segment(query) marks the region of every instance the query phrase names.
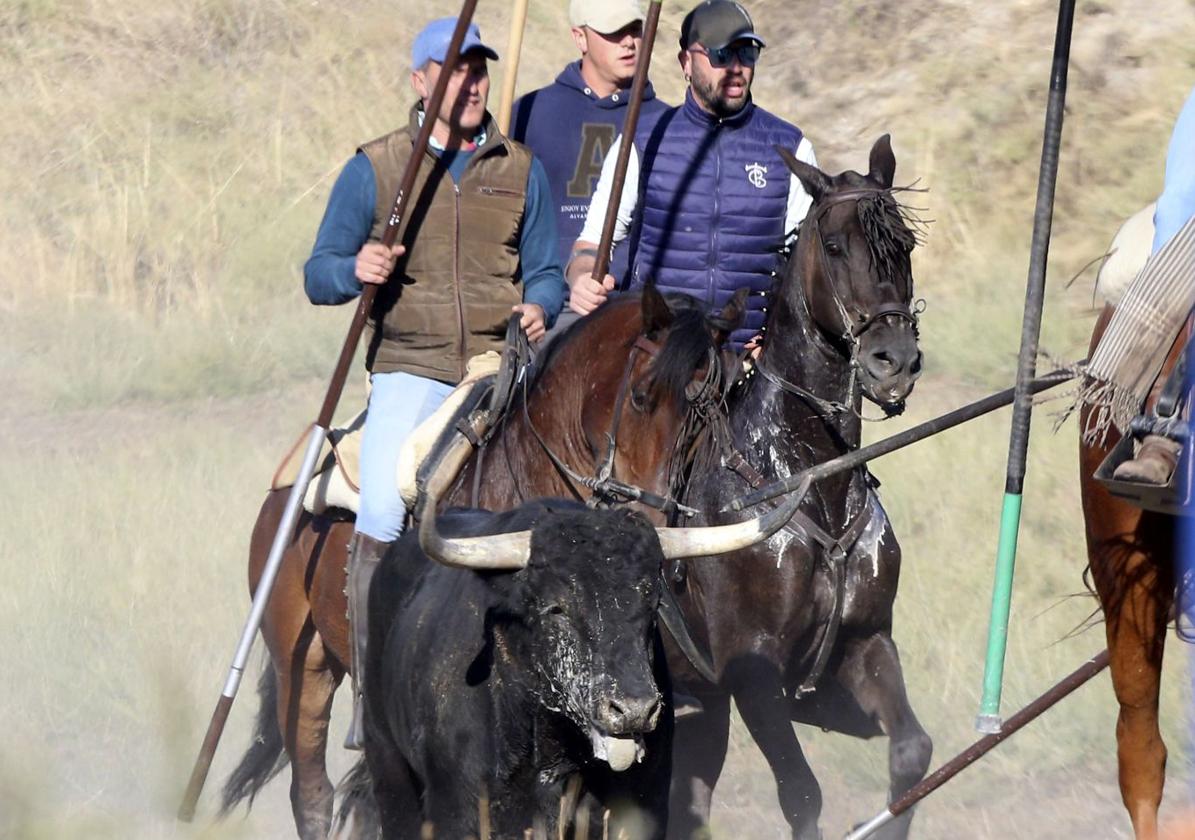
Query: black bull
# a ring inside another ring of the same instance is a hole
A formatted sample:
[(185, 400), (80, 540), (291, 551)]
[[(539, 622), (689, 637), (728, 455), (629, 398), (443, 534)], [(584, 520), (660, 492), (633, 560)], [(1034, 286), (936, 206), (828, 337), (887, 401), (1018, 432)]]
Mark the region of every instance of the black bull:
[(659, 837), (666, 831), (672, 736), (671, 690), (656, 624), (662, 589), (661, 569), (666, 560), (729, 553), (769, 537), (794, 514), (796, 499), (756, 519), (721, 527), (656, 529), (639, 514), (623, 510), (592, 510), (571, 501), (537, 501), (508, 512), (458, 511), (425, 517), (418, 534), (411, 532), (397, 542), (374, 577), (370, 595), (370, 636), (365, 720), (367, 773), (357, 771), (344, 817), (370, 798), (362, 794), (368, 778), (386, 838), (420, 837), (425, 823), (440, 837), (484, 836), (521, 837), (528, 828), (557, 835), (575, 814), (574, 835), (602, 836)]
[(655, 531), (643, 518), (625, 511), (592, 511), (569, 502), (529, 504), (509, 513), (457, 512), (439, 517), (440, 531), (456, 538), (531, 529), (531, 559), (524, 570), (482, 573), (444, 566), (429, 559), (412, 535), (399, 542), (379, 570), (371, 591), (370, 673), (378, 675), (367, 684), (367, 758), (385, 837), (417, 837), (425, 820), (439, 837), (479, 836), (479, 801), (488, 800), (488, 817), (494, 836), (520, 837), (533, 824), (554, 836), (568, 777), (579, 772), (583, 783), (579, 807), (593, 813), (593, 828), (600, 833), (603, 810), (661, 834), (666, 820), (672, 728), (667, 675), (656, 629), (663, 557)]

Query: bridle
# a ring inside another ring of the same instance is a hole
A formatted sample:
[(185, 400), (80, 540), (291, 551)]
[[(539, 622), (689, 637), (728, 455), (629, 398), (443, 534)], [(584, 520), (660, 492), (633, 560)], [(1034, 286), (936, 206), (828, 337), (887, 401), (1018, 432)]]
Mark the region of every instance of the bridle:
[(856, 188), (837, 192), (823, 198), (812, 208), (806, 222), (810, 227), (810, 233), (814, 238), (818, 263), (827, 280), (831, 300), (839, 313), (843, 329), (841, 339), (849, 348), (850, 377), (845, 402), (823, 398), (781, 376), (769, 367), (761, 356), (754, 366), (760, 375), (783, 391), (802, 398), (826, 418), (836, 414), (852, 414), (862, 420), (878, 422), (896, 415), (887, 414), (882, 418), (867, 418), (854, 407), (860, 368), (859, 355), (863, 334), (888, 317), (908, 321), (912, 326), (915, 336), (919, 336), (919, 316), (925, 309), (924, 299), (917, 301), (912, 308), (903, 303), (885, 303), (870, 313), (855, 307), (848, 308), (839, 289), (823, 236), (821, 221), (828, 211), (836, 205), (848, 202), (858, 205), (859, 201), (891, 193), (886, 189), (862, 189)]
[[(605, 435), (606, 445), (603, 457), (597, 463), (595, 475), (591, 477), (580, 474), (555, 453), (534, 425), (528, 409), (529, 376), (522, 376), (523, 397), (522, 406), (524, 422), (553, 465), (564, 478), (574, 496), (591, 507), (632, 502), (637, 502), (661, 511), (671, 518), (679, 512), (691, 517), (696, 511), (678, 502), (672, 497), (661, 496), (613, 477), (614, 463), (621, 420), (627, 397), (637, 383), (632, 378), (638, 353), (654, 359), (660, 354), (660, 346), (641, 334), (631, 345), (615, 402), (610, 429)], [(686, 386), (685, 397), (688, 408), (680, 437), (692, 425), (690, 421), (694, 413), (703, 413), (721, 375), (716, 349), (708, 349), (706, 377), (700, 382), (691, 382)], [(578, 491), (578, 487), (587, 488), (591, 494), (586, 500)]]

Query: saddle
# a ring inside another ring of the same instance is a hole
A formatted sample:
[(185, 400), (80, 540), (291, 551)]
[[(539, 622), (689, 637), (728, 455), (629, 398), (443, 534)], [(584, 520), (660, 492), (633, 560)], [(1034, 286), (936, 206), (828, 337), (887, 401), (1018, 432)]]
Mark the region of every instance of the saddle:
[[(419, 479), (430, 456), (443, 450), (438, 444), (489, 395), (489, 428), (494, 428), (513, 397), (515, 381), (527, 358), (526, 343), (515, 317), (507, 333), (507, 346), (502, 354), (491, 350), (468, 360), (466, 375), (441, 406), (411, 433), (401, 448), (396, 471), (396, 485), (409, 510), (414, 510), (419, 496)], [(333, 509), (355, 514), (359, 504), (360, 459), (361, 437), (367, 411), (363, 409), (344, 424), (330, 430), (303, 500), (304, 510), (319, 516)], [(270, 490), (290, 488), (297, 479), (303, 456), (302, 447), (307, 435), (305, 431), (285, 456), (273, 475)]]

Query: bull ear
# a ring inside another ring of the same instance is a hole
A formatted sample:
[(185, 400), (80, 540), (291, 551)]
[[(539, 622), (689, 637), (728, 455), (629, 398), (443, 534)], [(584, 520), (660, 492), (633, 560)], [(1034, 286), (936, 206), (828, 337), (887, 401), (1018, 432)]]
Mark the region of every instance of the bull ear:
[(774, 147), (790, 170), (800, 181), (815, 203), (819, 201), (825, 193), (829, 191), (831, 187), (830, 179), (818, 168), (797, 159), (794, 153), (781, 146), (777, 145)]
[(876, 141), (871, 150), (869, 158), (869, 177), (881, 184), (884, 189), (890, 189), (894, 182), (896, 163), (892, 150), (889, 134), (884, 134)]
[(641, 305), (643, 329), (643, 333), (650, 337), (658, 332), (671, 326), (674, 316), (666, 300), (656, 287), (654, 281), (649, 281), (644, 287), (641, 297)]

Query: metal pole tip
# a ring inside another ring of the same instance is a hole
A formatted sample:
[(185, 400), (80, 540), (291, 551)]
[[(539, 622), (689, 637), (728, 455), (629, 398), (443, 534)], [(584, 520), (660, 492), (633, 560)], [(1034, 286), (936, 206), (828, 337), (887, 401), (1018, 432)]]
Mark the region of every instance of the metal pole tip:
[(1000, 715), (996, 714), (982, 714), (977, 717), (975, 727), (978, 732), (986, 734), (999, 734), (1002, 730), (1002, 719)]

